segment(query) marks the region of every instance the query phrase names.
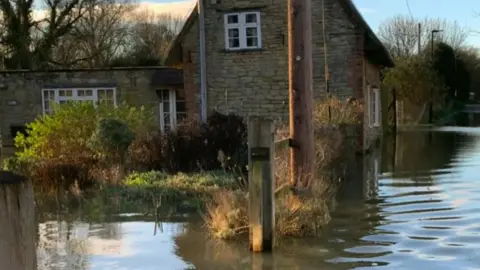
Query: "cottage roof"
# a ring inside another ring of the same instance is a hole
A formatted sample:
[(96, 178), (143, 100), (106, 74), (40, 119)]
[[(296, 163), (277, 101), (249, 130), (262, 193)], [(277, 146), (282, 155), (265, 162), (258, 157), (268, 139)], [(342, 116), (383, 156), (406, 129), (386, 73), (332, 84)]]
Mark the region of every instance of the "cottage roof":
[[(369, 60), (376, 64), (388, 67), (393, 67), (394, 63), (388, 51), (381, 41), (380, 41), (351, 0), (337, 0), (343, 7), (351, 21), (358, 26), (364, 31), (365, 41), (365, 45), (364, 49)], [(179, 57), (181, 58), (182, 51), (181, 42), (195, 22), (198, 17), (198, 5), (197, 3), (187, 19), (182, 29), (170, 46), (168, 55), (165, 64), (173, 64), (175, 58)]]

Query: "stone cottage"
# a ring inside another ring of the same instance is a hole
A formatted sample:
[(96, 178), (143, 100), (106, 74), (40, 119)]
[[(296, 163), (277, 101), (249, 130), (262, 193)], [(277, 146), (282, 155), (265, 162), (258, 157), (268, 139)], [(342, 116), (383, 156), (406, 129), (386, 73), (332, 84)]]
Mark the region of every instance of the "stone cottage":
[[(195, 8), (188, 18), (183, 28), (170, 49), (166, 64), (183, 70), (186, 109), (189, 114), (199, 116), (202, 110), (210, 111), (215, 110), (224, 113), (237, 113), (243, 116), (257, 115), (275, 118), (288, 119), (288, 47), (287, 24), (287, 0), (203, 0), (204, 27), (200, 27), (198, 8)], [(380, 76), (380, 68), (393, 66), (393, 62), (388, 52), (379, 40), (350, 0), (312, 0), (312, 19), (314, 98), (319, 99), (325, 96), (325, 46), (328, 52), (327, 57), (329, 76), (330, 93), (343, 98), (353, 97), (365, 103), (363, 142), (364, 148), (368, 148), (371, 143), (381, 133)], [(205, 74), (206, 94), (201, 98), (200, 29), (204, 29), (205, 37)], [(322, 29), (325, 20), (325, 35)]]
[[(127, 68), (47, 70), (43, 71), (21, 70), (0, 71), (0, 124), (2, 138), (7, 145), (12, 143), (12, 133), (20, 127), (34, 120), (37, 116), (51, 112), (53, 103), (60, 104), (72, 100), (76, 101), (95, 102), (102, 101), (116, 105), (126, 101), (129, 105), (152, 107), (158, 109), (157, 120), (159, 127), (172, 126), (177, 123), (170, 121), (179, 121), (186, 116), (182, 71), (174, 68), (158, 67), (126, 67)], [(175, 111), (176, 117), (170, 117), (170, 111)]]

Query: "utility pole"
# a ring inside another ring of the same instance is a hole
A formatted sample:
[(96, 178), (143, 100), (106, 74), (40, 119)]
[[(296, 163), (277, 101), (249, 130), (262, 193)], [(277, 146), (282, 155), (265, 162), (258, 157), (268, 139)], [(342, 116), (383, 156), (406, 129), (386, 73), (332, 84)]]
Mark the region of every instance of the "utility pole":
[(312, 61), (312, 41), (311, 4), (311, 0), (288, 0), (288, 26), (289, 48), (289, 112), (290, 134), (292, 141), (292, 147), (290, 153), (290, 181), (293, 187), (297, 187), (301, 184), (303, 188), (309, 187), (311, 180), (314, 176), (315, 154), (314, 135), (312, 122), (313, 97), (312, 86), (313, 82)]

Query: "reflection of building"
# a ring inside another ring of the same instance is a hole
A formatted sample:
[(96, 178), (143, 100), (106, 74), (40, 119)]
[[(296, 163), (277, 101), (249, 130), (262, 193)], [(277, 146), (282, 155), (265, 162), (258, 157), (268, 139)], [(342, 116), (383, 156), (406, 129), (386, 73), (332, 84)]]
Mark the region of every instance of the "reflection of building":
[(356, 156), (355, 160), (349, 164), (347, 166), (346, 170), (347, 174), (345, 178), (340, 191), (337, 197), (340, 200), (344, 199), (349, 200), (361, 200), (370, 199), (376, 196), (377, 190), (378, 177), (381, 172), (381, 152), (379, 148), (373, 148), (371, 152), (367, 154)]
[[(100, 225), (93, 225), (86, 223), (75, 222), (71, 223), (63, 221), (59, 222), (55, 221), (49, 221), (38, 225), (38, 259), (39, 269), (55, 269), (61, 265), (65, 269), (87, 269), (87, 266), (91, 261), (89, 257), (95, 255), (105, 255), (110, 256), (131, 254), (130, 248), (116, 235), (112, 237), (112, 232), (119, 234), (120, 224), (115, 223), (111, 223)], [(106, 232), (108, 237), (104, 237)]]

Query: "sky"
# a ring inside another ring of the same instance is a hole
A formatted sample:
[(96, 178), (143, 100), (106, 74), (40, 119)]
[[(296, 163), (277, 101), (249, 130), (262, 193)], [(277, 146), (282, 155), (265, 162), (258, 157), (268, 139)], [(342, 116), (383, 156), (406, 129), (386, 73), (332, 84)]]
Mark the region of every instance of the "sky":
[[(450, 21), (457, 21), (460, 25), (470, 29), (472, 31), (480, 31), (480, 16), (476, 17), (476, 13), (480, 14), (480, 0), (408, 0), (412, 16), (419, 18), (431, 17), (434, 18), (444, 18)], [(353, 0), (353, 1), (371, 27), (376, 31), (380, 23), (398, 14), (406, 15), (410, 15), (406, 0)], [(151, 1), (140, 0), (142, 4), (164, 12), (171, 12), (183, 15), (187, 15), (195, 3), (195, 0), (149, 0)], [(480, 34), (472, 33), (467, 42), (471, 45), (480, 47)]]

